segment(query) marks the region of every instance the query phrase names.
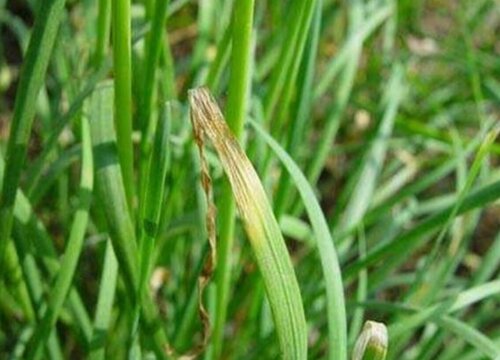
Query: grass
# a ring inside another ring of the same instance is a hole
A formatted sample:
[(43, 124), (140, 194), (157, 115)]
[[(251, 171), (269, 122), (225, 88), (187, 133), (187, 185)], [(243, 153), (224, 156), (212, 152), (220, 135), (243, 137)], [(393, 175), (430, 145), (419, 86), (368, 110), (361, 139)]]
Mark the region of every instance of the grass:
[[(249, 94), (251, 90), (252, 66), (252, 35), (254, 4), (253, 0), (236, 1), (231, 26), (231, 39), (232, 43), (230, 63), (231, 69), (229, 84), (229, 92), (226, 117), (229, 127), (239, 141), (242, 142), (245, 120), (248, 112)], [(235, 232), (235, 204), (233, 198), (233, 192), (227, 180), (223, 185), (221, 196), (219, 219), (220, 223), (220, 237), (217, 246), (218, 259), (217, 263), (218, 267), (216, 275), (217, 289), (217, 294), (215, 302), (215, 317), (214, 324), (212, 358), (220, 358), (224, 336), (225, 327), (232, 268), (232, 254)]]
[[(133, 216), (134, 187), (132, 131), (132, 74), (131, 33), (130, 2), (125, 0), (112, 0), (111, 15), (112, 20), (113, 52), (114, 88), (114, 104), (115, 124), (117, 135), (117, 146), (121, 169), (130, 213)], [(104, 12), (108, 9), (101, 8)]]
[(307, 330), (300, 293), (293, 267), (277, 222), (272, 212), (271, 206), (267, 199), (264, 189), (255, 170), (237, 142), (236, 138), (231, 135), (230, 130), (215, 102), (208, 92), (203, 89), (190, 90), (189, 97), (195, 135), (199, 147), (203, 147), (203, 137), (207, 136), (214, 145), (228, 178), (245, 229), (253, 249), (257, 263), (263, 276), (263, 280), (271, 309), (273, 313), (277, 334), (279, 339), (282, 356), (288, 359), (307, 359)]
[(500, 94), (497, 28), (500, 23), (495, 0), (468, 2), (365, 0), (338, 2), (327, 0), (285, 1), (221, 0), (198, 2), (191, 0), (84, 0), (0, 1), (0, 358), (39, 359), (87, 358), (326, 359), (480, 360), (500, 358), (499, 296), (500, 246), (499, 208), (500, 190), (498, 123)]
[(12, 233), (13, 213), (16, 191), (20, 179), (22, 167), (25, 161), (27, 151), (27, 147), (35, 113), (35, 102), (42, 86), (49, 61), (57, 30), (63, 11), (65, 0), (43, 2), (45, 3), (39, 9), (39, 15), (33, 27), (34, 36), (31, 37), (26, 55), (26, 60), (23, 65), (23, 74), (20, 80), (19, 89), (16, 95), (15, 106), (13, 113), (12, 130), (7, 146), (5, 180), (2, 187), (0, 205), (0, 260), (0, 265), (4, 263), (6, 245)]

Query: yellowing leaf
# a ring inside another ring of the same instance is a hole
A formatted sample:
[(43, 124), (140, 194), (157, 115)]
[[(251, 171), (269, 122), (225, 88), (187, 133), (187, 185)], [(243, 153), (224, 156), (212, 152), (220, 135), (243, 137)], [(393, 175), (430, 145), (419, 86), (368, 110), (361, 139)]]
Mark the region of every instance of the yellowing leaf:
[(217, 152), (224, 170), (228, 177), (244, 227), (252, 246), (265, 286), (280, 344), (283, 359), (307, 359), (307, 330), (301, 296), (293, 267), (282, 236), (261, 182), (253, 166), (229, 129), (217, 104), (207, 90), (203, 88), (199, 88), (189, 91), (189, 98), (191, 109), (191, 120), (193, 124), (195, 138), (202, 157), (205, 135), (209, 138)]

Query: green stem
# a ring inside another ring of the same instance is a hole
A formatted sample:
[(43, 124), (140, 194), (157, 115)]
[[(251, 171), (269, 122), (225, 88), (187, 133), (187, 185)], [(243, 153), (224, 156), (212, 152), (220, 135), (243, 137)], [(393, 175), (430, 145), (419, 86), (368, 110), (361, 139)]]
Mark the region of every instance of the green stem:
[(118, 268), (118, 263), (111, 242), (108, 238), (106, 241), (105, 258), (100, 282), (98, 299), (95, 312), (93, 333), (88, 358), (92, 360), (98, 360), (105, 359), (105, 348), (107, 344), (107, 336), (109, 333), (110, 324), (112, 319), (112, 310), (114, 301), (117, 282)]
[(40, 3), (22, 70), (15, 102), (12, 125), (7, 147), (5, 173), (0, 199), (0, 273), (2, 273), (2, 267), (6, 244), (12, 232), (14, 203), (22, 169), (24, 164), (35, 111), (37, 98), (44, 81), (47, 68), (57, 32), (64, 8), (65, 0), (47, 0)]
[[(290, 25), (287, 32), (280, 55), (280, 59), (270, 81), (270, 87), (265, 100), (264, 110), (266, 122), (270, 122), (281, 96), (286, 89), (283, 89), (286, 85), (288, 75), (295, 62), (299, 61), (301, 56), (300, 50), (305, 42), (313, 9), (314, 9), (315, 0), (305, 0), (292, 3), (290, 11), (291, 12), (290, 21)], [(273, 122), (272, 126), (277, 127)]]
[[(148, 181), (145, 177), (148, 170), (148, 162), (152, 146), (157, 123), (156, 118), (152, 116), (155, 94), (155, 76), (163, 44), (164, 36), (164, 28), (167, 16), (167, 7), (170, 0), (157, 0), (155, 4), (155, 9), (152, 21), (152, 27), (147, 40), (146, 49), (146, 56), (144, 66), (142, 89), (142, 93), (140, 99), (140, 105), (138, 111), (138, 118), (142, 132), (141, 143), (140, 182), (140, 199), (144, 201), (144, 194), (146, 190), (144, 187)], [(142, 213), (143, 202), (141, 201), (139, 213)]]
[(154, 262), (153, 261), (154, 249), (158, 234), (164, 202), (165, 183), (169, 161), (168, 144), (170, 132), (170, 123), (172, 118), (171, 111), (171, 103), (168, 102), (162, 110), (159, 123), (156, 132), (156, 136), (150, 156), (148, 160), (149, 162), (146, 172), (147, 176), (143, 193), (144, 205), (141, 209), (141, 232), (139, 244), (140, 246), (140, 279), (139, 290), (142, 296), (147, 293), (148, 286), (148, 282)]
[(61, 268), (64, 271), (59, 272), (54, 285), (50, 294), (47, 308), (41, 321), (36, 328), (26, 355), (26, 359), (34, 359), (40, 357), (43, 346), (56, 323), (57, 319), (70, 290), (77, 265), (82, 250), (85, 232), (88, 221), (88, 210), (90, 206), (92, 189), (93, 189), (93, 162), (88, 119), (82, 118), (82, 172), (80, 188), (80, 205), (75, 214), (65, 253), (61, 261)]
[[(293, 157), (297, 157), (298, 150), (305, 136), (312, 105), (312, 90), (314, 79), (314, 73), (321, 27), (322, 14), (321, 13), (323, 0), (317, 0), (315, 12), (309, 36), (308, 44), (306, 50), (308, 50), (302, 64), (302, 70), (298, 80), (297, 86), (299, 93), (296, 106), (291, 112), (296, 114), (291, 121), (290, 131), (287, 136), (287, 151)], [(283, 173), (278, 184), (275, 203), (275, 213), (278, 218), (284, 213), (291, 200), (296, 196), (291, 190), (292, 184), (290, 177), (287, 173)]]
[(110, 29), (111, 21), (111, 0), (99, 0), (98, 16), (97, 21), (97, 35), (96, 46), (94, 56), (94, 65), (96, 69), (99, 69), (102, 65), (105, 58), (106, 52), (109, 42)]
[(113, 40), (113, 53), (115, 84), (115, 124), (117, 135), (117, 143), (119, 160), (122, 172), (129, 211), (132, 216), (133, 213), (133, 199), (134, 195), (133, 168), (132, 120), (132, 86), (131, 63), (131, 35), (130, 12), (130, 0), (112, 0)]
[[(240, 0), (234, 3), (232, 26), (231, 75), (229, 85), (229, 91), (226, 117), (229, 127), (240, 142), (242, 138), (244, 125), (248, 105), (248, 96), (250, 92), (250, 85), (252, 68), (252, 32), (254, 5), (254, 0)], [(221, 228), (218, 249), (218, 258), (216, 279), (217, 291), (213, 337), (213, 358), (218, 359), (222, 351), (223, 331), (227, 312), (228, 296), (231, 275), (231, 252), (234, 235), (235, 203), (229, 183), (225, 180), (222, 191), (222, 199), (220, 205), (220, 224)]]
[[(143, 85), (142, 104), (138, 110), (139, 112), (140, 123), (143, 131), (150, 128), (151, 116), (151, 112), (153, 107), (155, 78), (155, 74), (163, 45), (164, 28), (165, 24), (169, 0), (156, 0), (155, 9), (152, 21), (151, 30), (148, 36), (145, 64), (145, 68), (143, 76)], [(146, 138), (142, 140), (147, 142), (151, 138)], [(154, 133), (154, 127), (153, 126), (150, 133)]]

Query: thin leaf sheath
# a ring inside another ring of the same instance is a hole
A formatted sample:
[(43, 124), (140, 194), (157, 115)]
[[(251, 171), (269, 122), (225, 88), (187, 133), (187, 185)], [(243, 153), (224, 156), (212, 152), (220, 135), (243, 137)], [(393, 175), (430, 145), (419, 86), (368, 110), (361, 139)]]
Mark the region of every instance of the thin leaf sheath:
[(252, 165), (228, 127), (217, 104), (206, 89), (201, 88), (189, 91), (189, 98), (191, 109), (191, 117), (197, 143), (202, 148), (204, 135), (208, 136), (216, 150), (231, 185), (238, 210), (252, 247), (265, 284), (267, 294), (271, 307), (282, 353), (283, 359), (305, 359), (307, 355), (307, 330), (301, 296), (293, 267), (282, 236), (259, 178)]

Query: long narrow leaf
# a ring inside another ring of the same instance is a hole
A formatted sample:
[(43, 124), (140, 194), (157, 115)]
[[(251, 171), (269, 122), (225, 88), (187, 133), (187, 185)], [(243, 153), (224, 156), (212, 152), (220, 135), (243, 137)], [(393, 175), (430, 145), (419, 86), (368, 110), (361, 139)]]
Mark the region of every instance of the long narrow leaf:
[(262, 275), (271, 307), (280, 344), (283, 359), (307, 359), (307, 330), (301, 297), (295, 273), (277, 222), (273, 214), (262, 185), (253, 167), (226, 124), (220, 110), (215, 101), (204, 88), (189, 91), (192, 120), (196, 139), (201, 149), (203, 145), (203, 136), (208, 136), (216, 149), (224, 169), (229, 179), (240, 215), (251, 244)]
[(95, 169), (97, 197), (100, 201), (106, 217), (109, 231), (114, 250), (121, 265), (120, 269), (124, 275), (132, 301), (135, 297), (139, 281), (138, 264), (138, 255), (134, 229), (129, 213), (117, 152), (116, 137), (113, 122), (113, 87), (111, 83), (101, 83), (91, 97), (90, 120), (95, 161)]
[(66, 250), (61, 263), (61, 268), (65, 270), (59, 272), (53, 289), (51, 292), (46, 312), (41, 322), (37, 327), (34, 333), (30, 346), (28, 350), (27, 359), (36, 358), (40, 356), (43, 343), (45, 342), (57, 320), (59, 314), (70, 289), (73, 278), (81, 251), (89, 214), (88, 213), (90, 205), (93, 186), (93, 162), (91, 145), (89, 124), (87, 118), (82, 118), (82, 136), (83, 140), (82, 151), (82, 171), (79, 198), (80, 203), (78, 209), (75, 214)]
[(9, 137), (6, 156), (5, 177), (1, 191), (0, 202), (0, 274), (2, 269), (5, 246), (11, 234), (13, 222), (13, 212), (16, 194), (22, 169), (27, 153), (27, 146), (35, 113), (35, 105), (38, 95), (43, 83), (49, 60), (63, 11), (65, 0), (47, 0), (40, 3), (27, 52), (16, 97), (11, 133)]
[(335, 360), (347, 359), (347, 331), (344, 292), (343, 288), (341, 271), (333, 240), (330, 234), (326, 220), (312, 188), (304, 175), (295, 163), (279, 144), (255, 122), (251, 122), (252, 125), (280, 159), (288, 171), (292, 179), (295, 183), (300, 194), (313, 228), (314, 233), (324, 275), (327, 295), (327, 308), (329, 333), (330, 359)]

